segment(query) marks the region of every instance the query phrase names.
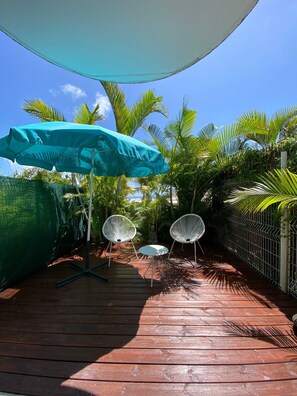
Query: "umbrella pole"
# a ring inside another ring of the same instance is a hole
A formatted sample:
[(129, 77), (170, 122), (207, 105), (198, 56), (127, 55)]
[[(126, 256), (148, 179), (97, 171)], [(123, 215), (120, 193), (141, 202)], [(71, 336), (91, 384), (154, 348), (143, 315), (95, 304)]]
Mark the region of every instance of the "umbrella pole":
[(72, 267), (80, 272), (78, 275), (74, 275), (69, 278), (56, 282), (56, 287), (60, 287), (70, 283), (80, 278), (85, 275), (90, 275), (94, 278), (101, 281), (106, 282), (109, 280), (93, 272), (97, 269), (106, 265), (106, 263), (101, 264), (91, 269), (90, 266), (90, 254), (91, 232), (91, 224), (92, 212), (93, 190), (93, 170), (90, 173), (90, 181), (89, 185), (90, 189), (90, 194), (88, 214), (87, 236), (86, 247), (85, 259), (84, 268), (82, 268), (78, 265), (76, 263), (72, 263)]
[(90, 267), (90, 259), (89, 261), (90, 255), (90, 249), (91, 229), (92, 210), (93, 192), (93, 180), (94, 176), (93, 175), (93, 171), (91, 171), (90, 176), (90, 180), (89, 184), (90, 194), (89, 202), (88, 217), (87, 234), (86, 251), (85, 266), (85, 270), (87, 270), (88, 271)]

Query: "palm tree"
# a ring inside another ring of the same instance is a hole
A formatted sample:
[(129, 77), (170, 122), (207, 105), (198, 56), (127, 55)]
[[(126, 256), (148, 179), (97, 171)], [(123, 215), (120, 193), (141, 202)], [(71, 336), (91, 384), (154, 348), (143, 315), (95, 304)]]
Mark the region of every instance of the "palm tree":
[(270, 118), (264, 113), (254, 110), (244, 114), (239, 117), (235, 124), (239, 130), (241, 135), (243, 135), (242, 146), (244, 146), (248, 141), (252, 141), (264, 149), (268, 146), (279, 141), (296, 134), (297, 124), (297, 107), (295, 106), (278, 111)]
[[(147, 130), (153, 138), (156, 145), (163, 155), (169, 159), (170, 165), (170, 170), (165, 177), (168, 182), (172, 217), (173, 215), (173, 204), (172, 199), (174, 187), (177, 192), (178, 197), (181, 202), (181, 196), (185, 193), (188, 197), (185, 201), (186, 207), (188, 211), (193, 212), (195, 203), (199, 194), (201, 199), (212, 181), (212, 173), (205, 171), (207, 167), (211, 169), (213, 162), (218, 162), (223, 161), (230, 151), (232, 142), (236, 141), (240, 132), (235, 125), (218, 129), (213, 123), (208, 124), (200, 130), (196, 136), (193, 133), (196, 120), (197, 112), (189, 109), (185, 101), (184, 101), (179, 115), (162, 130), (155, 125), (148, 125)], [(189, 199), (189, 193), (191, 193), (191, 198)]]
[(173, 190), (175, 186), (176, 174), (178, 170), (174, 164), (179, 162), (177, 159), (178, 153), (181, 153), (188, 158), (192, 155), (188, 152), (193, 149), (194, 145), (189, 143), (191, 139), (194, 144), (192, 133), (196, 120), (197, 112), (189, 109), (184, 100), (181, 110), (175, 120), (169, 122), (163, 130), (154, 124), (149, 125), (146, 129), (153, 139), (155, 144), (164, 157), (169, 159), (171, 166), (166, 178), (168, 180), (170, 204), (172, 217), (174, 217), (173, 212)]
[[(118, 84), (101, 81), (101, 83), (108, 97), (112, 108), (116, 126), (116, 131), (125, 135), (132, 136), (142, 127), (144, 128), (147, 118), (153, 113), (159, 113), (167, 117), (167, 111), (165, 107), (162, 103), (162, 96), (157, 96), (150, 90), (144, 93), (138, 101), (130, 108), (128, 107), (124, 93)], [(116, 190), (114, 196), (114, 202), (112, 206), (112, 213), (117, 205), (117, 197), (120, 196), (121, 181), (122, 177), (119, 177)]]
[(297, 205), (297, 174), (292, 173), (287, 169), (282, 170), (276, 170), (270, 171), (259, 177), (259, 181), (252, 187), (248, 188), (242, 188), (234, 190), (231, 194), (229, 199), (225, 201), (236, 207), (239, 210), (245, 213), (252, 213), (266, 210), (270, 205), (277, 204), (279, 210), (288, 209)]
[(116, 127), (116, 131), (125, 135), (133, 136), (139, 128), (143, 127), (149, 115), (153, 113), (159, 113), (167, 117), (167, 112), (166, 108), (162, 103), (162, 97), (160, 96), (156, 97), (154, 93), (150, 90), (144, 93), (138, 101), (130, 108), (127, 106), (125, 95), (118, 84), (100, 81), (108, 97), (113, 111)]
[[(231, 193), (230, 198), (226, 201), (244, 213), (263, 211), (273, 204), (278, 204), (279, 209), (289, 208), (296, 204), (297, 188), (297, 176), (288, 170), (279, 170), (275, 169), (266, 173), (258, 178), (258, 180), (253, 187), (236, 189)], [(267, 117), (265, 113), (254, 111), (244, 114), (236, 121), (235, 126), (244, 134), (243, 145), (248, 141), (253, 141), (259, 145), (262, 149), (266, 149), (274, 143), (296, 136), (297, 126), (297, 107), (293, 106), (275, 113), (271, 118)]]

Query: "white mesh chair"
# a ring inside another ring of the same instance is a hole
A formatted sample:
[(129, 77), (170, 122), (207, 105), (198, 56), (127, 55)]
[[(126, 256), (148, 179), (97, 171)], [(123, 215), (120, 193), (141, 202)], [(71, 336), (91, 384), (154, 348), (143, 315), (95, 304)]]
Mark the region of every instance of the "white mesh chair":
[(132, 240), (136, 234), (136, 228), (134, 224), (126, 217), (121, 215), (112, 215), (107, 219), (103, 225), (102, 230), (103, 235), (109, 242), (107, 249), (107, 251), (109, 247), (109, 260), (108, 264), (110, 267), (111, 260), (112, 244), (126, 242), (131, 241), (136, 257), (138, 258), (136, 250), (134, 244)]
[(171, 254), (173, 249), (174, 244), (176, 241), (180, 243), (185, 244), (194, 243), (194, 248), (195, 262), (196, 264), (196, 242), (204, 255), (204, 252), (199, 242), (199, 240), (205, 232), (205, 226), (203, 221), (201, 217), (195, 214), (186, 214), (175, 221), (172, 225), (170, 229), (170, 234), (173, 239), (173, 243), (170, 250), (168, 258)]

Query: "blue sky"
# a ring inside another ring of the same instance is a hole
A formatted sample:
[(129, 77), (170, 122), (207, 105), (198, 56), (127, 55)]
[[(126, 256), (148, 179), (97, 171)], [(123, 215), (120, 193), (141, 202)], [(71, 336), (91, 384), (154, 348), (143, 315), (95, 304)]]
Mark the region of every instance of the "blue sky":
[[(133, 104), (145, 90), (152, 89), (158, 95), (163, 96), (163, 102), (168, 107), (169, 120), (176, 117), (181, 107), (183, 98), (187, 98), (188, 106), (198, 112), (196, 131), (209, 122), (213, 122), (218, 126), (231, 124), (243, 113), (254, 109), (265, 112), (270, 116), (276, 111), (297, 104), (297, 80), (296, 76), (297, 54), (297, 30), (296, 26), (297, 8), (297, 0), (260, 0), (254, 9), (237, 29), (217, 48), (210, 54), (192, 67), (176, 75), (160, 81), (142, 84), (122, 85), (129, 104)], [(98, 100), (104, 109), (106, 120), (99, 124), (114, 130), (114, 121), (103, 90), (99, 82), (80, 76), (48, 63), (22, 47), (0, 32), (0, 46), (2, 55), (0, 64), (1, 80), (0, 98), (1, 102), (0, 119), (0, 138), (8, 133), (10, 126), (36, 122), (20, 108), (26, 99), (40, 99), (62, 111), (68, 120), (72, 120), (75, 109), (82, 103), (87, 103), (91, 108)], [(11, 175), (16, 167), (10, 162), (0, 158), (0, 174)], [(155, 115), (150, 120), (162, 127), (169, 121), (160, 115)], [(140, 132), (136, 137), (144, 137)]]

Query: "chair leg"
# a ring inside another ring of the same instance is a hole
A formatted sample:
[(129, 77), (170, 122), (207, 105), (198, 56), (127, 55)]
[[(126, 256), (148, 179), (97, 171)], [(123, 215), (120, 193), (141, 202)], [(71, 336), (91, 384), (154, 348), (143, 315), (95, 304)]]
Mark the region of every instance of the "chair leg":
[(197, 244), (198, 244), (203, 254), (205, 254), (198, 240), (197, 239)]
[(174, 239), (170, 250), (168, 255), (168, 259), (169, 259), (173, 249), (174, 243), (175, 245), (175, 241)]
[(112, 248), (112, 242), (110, 242), (109, 258), (108, 266), (110, 266), (111, 262), (111, 258)]
[(137, 251), (136, 251), (133, 241), (131, 240), (132, 245), (137, 259), (138, 259)]
[(107, 246), (105, 250), (105, 256), (107, 259), (107, 252), (109, 251), (110, 245), (111, 242), (109, 241)]

